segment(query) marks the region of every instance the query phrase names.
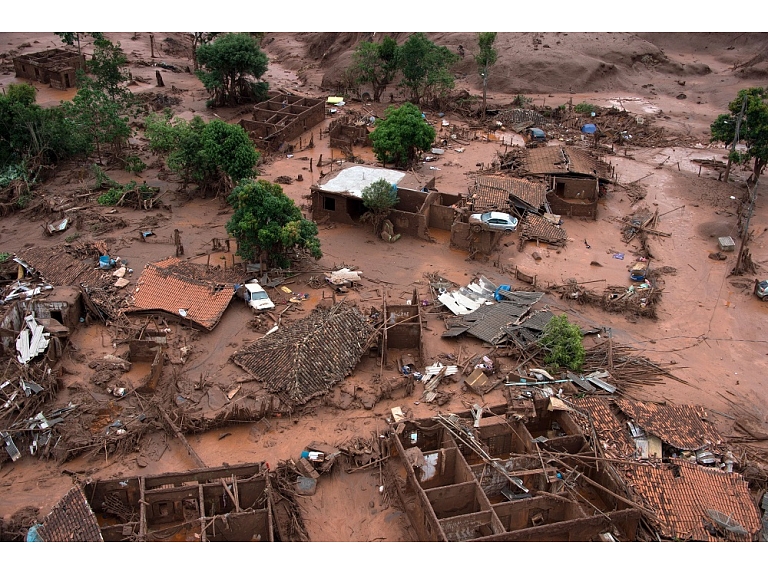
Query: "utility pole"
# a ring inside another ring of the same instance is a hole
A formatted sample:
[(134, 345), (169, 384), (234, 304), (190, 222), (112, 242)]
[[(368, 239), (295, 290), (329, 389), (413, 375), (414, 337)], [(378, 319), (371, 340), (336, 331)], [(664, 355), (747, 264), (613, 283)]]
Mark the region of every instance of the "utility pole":
[[(743, 117), (745, 110), (747, 99), (747, 95), (745, 94), (742, 101), (742, 106), (737, 120), (734, 139), (732, 145), (732, 151), (735, 150), (735, 146), (737, 145), (739, 138), (740, 127)], [(727, 165), (724, 175), (725, 179), (725, 183), (728, 183), (729, 176), (732, 163), (731, 155), (729, 154)]]

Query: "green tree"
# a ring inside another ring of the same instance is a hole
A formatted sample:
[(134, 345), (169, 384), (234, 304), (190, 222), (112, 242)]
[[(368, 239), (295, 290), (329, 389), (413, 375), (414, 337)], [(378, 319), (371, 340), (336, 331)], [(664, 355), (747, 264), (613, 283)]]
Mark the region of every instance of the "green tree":
[(552, 318), (545, 327), (543, 334), (538, 343), (539, 347), (547, 351), (545, 359), (548, 365), (560, 368), (564, 367), (576, 371), (581, 370), (586, 356), (581, 333), (579, 327), (569, 322), (565, 313)]
[(373, 227), (374, 235), (380, 236), (382, 225), (388, 216), (391, 210), (398, 203), (397, 189), (396, 185), (390, 184), (386, 179), (382, 178), (366, 186), (362, 191), (362, 198), (364, 206), (368, 211), (361, 217), (361, 221), (370, 221)]
[(194, 70), (199, 70), (199, 63), (197, 57), (197, 51), (198, 47), (206, 44), (214, 40), (220, 33), (218, 32), (193, 32), (192, 47), (192, 55)]
[(132, 102), (132, 94), (126, 85), (130, 77), (127, 67), (128, 60), (119, 43), (115, 44), (102, 36), (95, 39), (93, 56), (89, 64), (89, 70), (96, 79), (96, 87), (106, 92), (113, 101), (121, 101), (124, 106), (129, 106)]
[(422, 33), (411, 34), (399, 50), (399, 62), (403, 77), (401, 84), (410, 91), (412, 103), (418, 104), (425, 98), (444, 95), (454, 87), (454, 78), (449, 69), (460, 58), (444, 46), (438, 46), (432, 42)]
[(479, 53), (474, 57), (478, 67), (478, 71), (482, 79), (483, 83), (482, 120), (485, 121), (486, 113), (487, 87), (488, 82), (489, 68), (495, 64), (498, 54), (493, 46), (495, 42), (497, 34), (496, 32), (483, 32), (477, 34), (477, 39), (479, 47)]
[(131, 129), (128, 122), (128, 117), (123, 103), (114, 99), (98, 85), (97, 81), (86, 76), (82, 71), (78, 71), (78, 90), (72, 102), (62, 102), (62, 109), (67, 118), (73, 123), (75, 130), (85, 138), (84, 152), (88, 155), (95, 150), (99, 163), (102, 163), (104, 146), (109, 146), (116, 155), (120, 153), (131, 134)]
[(410, 103), (406, 103), (399, 107), (389, 106), (385, 113), (386, 118), (377, 120), (374, 131), (370, 135), (375, 155), (383, 164), (392, 163), (402, 167), (408, 167), (416, 158), (418, 152), (430, 149), (436, 134), (434, 128), (425, 121), (419, 108)]
[(349, 69), (349, 73), (357, 85), (366, 84), (371, 84), (373, 89), (373, 101), (379, 102), (384, 91), (393, 80), (398, 70), (398, 47), (396, 41), (387, 35), (380, 43), (370, 42), (361, 42), (357, 47), (353, 55), (353, 63)]
[(742, 109), (742, 104), (746, 101), (743, 118), (739, 127), (739, 139), (745, 142), (747, 148), (745, 153), (741, 154), (733, 148), (729, 155), (729, 161), (735, 161), (739, 163), (746, 163), (753, 159), (753, 172), (749, 180), (756, 182), (768, 162), (768, 93), (765, 88), (755, 87), (739, 91), (737, 97), (728, 104), (729, 113), (719, 115), (711, 126), (711, 142), (722, 142), (728, 145), (732, 144), (735, 136), (738, 117)]
[(222, 187), (256, 175), (255, 167), (260, 157), (246, 133), (239, 125), (229, 124), (220, 120), (213, 120), (206, 124), (201, 117), (196, 116), (189, 122), (181, 118), (174, 118), (168, 113), (162, 116), (150, 115), (145, 122), (145, 134), (150, 142), (150, 148), (153, 152), (167, 155), (167, 167), (182, 177), (182, 189), (186, 189), (190, 182), (195, 182), (203, 192), (228, 193), (231, 188)]
[(61, 41), (66, 45), (73, 46), (77, 43), (78, 54), (82, 56), (81, 45), (81, 36), (91, 35), (96, 40), (103, 38), (103, 33), (97, 32), (86, 33), (76, 32), (55, 32), (54, 34), (60, 37)]
[(266, 94), (269, 84), (258, 80), (267, 72), (268, 58), (260, 49), (257, 41), (248, 34), (238, 33), (221, 36), (212, 42), (201, 45), (196, 52), (198, 62), (202, 69), (195, 72), (212, 96), (214, 105), (237, 105), (244, 102), (263, 98)]
[(315, 259), (322, 257), (316, 224), (304, 218), (301, 211), (289, 197), (285, 195), (280, 186), (265, 180), (243, 180), (232, 192), (228, 198), (228, 203), (235, 209), (232, 217), (226, 225), (226, 231), (238, 240), (238, 255), (248, 261), (260, 260), (264, 256), (270, 264), (285, 267), (290, 263), (289, 253), (299, 251), (307, 252)]
[(0, 94), (0, 168), (24, 162), (32, 172), (38, 164), (55, 162), (84, 151), (85, 142), (82, 134), (78, 133), (74, 124), (64, 114), (62, 108), (58, 106), (43, 108), (35, 103), (36, 94), (34, 86), (24, 83), (8, 85), (7, 94)]

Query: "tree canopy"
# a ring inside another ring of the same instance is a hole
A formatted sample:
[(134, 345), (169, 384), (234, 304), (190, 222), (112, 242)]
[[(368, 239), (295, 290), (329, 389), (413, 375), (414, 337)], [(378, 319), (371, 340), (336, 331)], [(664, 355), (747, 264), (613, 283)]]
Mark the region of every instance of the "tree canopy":
[(495, 64), (498, 54), (493, 46), (495, 42), (497, 34), (496, 32), (480, 32), (477, 36), (479, 51), (475, 56), (475, 60), (477, 64), (479, 73), (482, 79), (483, 85), (482, 119), (485, 120), (486, 109), (489, 68)]
[(434, 128), (425, 121), (419, 108), (410, 103), (406, 103), (399, 107), (389, 106), (385, 113), (385, 118), (377, 120), (374, 131), (370, 135), (375, 155), (383, 164), (394, 163), (401, 167), (408, 167), (416, 158), (418, 152), (430, 149), (436, 134)]
[(545, 358), (547, 364), (560, 368), (564, 367), (578, 372), (582, 368), (586, 355), (583, 343), (583, 337), (578, 326), (569, 322), (565, 313), (552, 318), (545, 327), (543, 335), (539, 340), (538, 345), (547, 351)]
[(265, 180), (243, 180), (229, 195), (228, 202), (234, 209), (234, 214), (226, 225), (226, 231), (238, 240), (238, 255), (249, 261), (257, 261), (264, 255), (270, 264), (286, 267), (290, 262), (289, 253), (293, 251), (304, 251), (317, 260), (322, 256), (316, 223), (304, 218), (301, 212), (292, 199), (286, 196), (279, 185)]
[(372, 183), (364, 188), (361, 193), (364, 206), (368, 210), (361, 219), (369, 220), (372, 224), (374, 229), (374, 234), (378, 236), (380, 234), (382, 225), (392, 208), (396, 205), (399, 200), (397, 193), (397, 186), (389, 183), (386, 179), (382, 178)]
[(454, 85), (454, 78), (449, 69), (460, 58), (444, 46), (439, 46), (430, 41), (423, 33), (415, 33), (410, 36), (400, 48), (399, 53), (400, 69), (403, 75), (401, 85), (410, 91), (412, 103), (418, 104), (425, 98), (445, 95)]
[(247, 101), (262, 99), (266, 94), (269, 84), (258, 80), (266, 73), (268, 66), (268, 57), (260, 49), (257, 41), (247, 33), (221, 35), (213, 41), (202, 45), (196, 50), (196, 59), (201, 68), (195, 72), (205, 87), (213, 97), (212, 104), (217, 105), (237, 105)]
[(719, 115), (711, 126), (711, 142), (722, 142), (728, 145), (732, 144), (736, 133), (736, 124), (745, 99), (744, 115), (739, 130), (739, 139), (746, 143), (747, 151), (741, 155), (737, 150), (731, 150), (729, 159), (741, 163), (745, 163), (753, 160), (753, 173), (750, 179), (756, 182), (768, 162), (768, 93), (764, 87), (754, 87), (739, 91), (737, 96), (728, 106), (729, 113)]
[(242, 179), (253, 178), (256, 174), (255, 167), (260, 157), (243, 128), (217, 119), (206, 123), (197, 115), (190, 121), (174, 117), (170, 114), (160, 115), (151, 115), (145, 122), (145, 133), (150, 142), (150, 147), (153, 152), (167, 154), (168, 167), (182, 177), (182, 190), (191, 182), (195, 182), (203, 192), (228, 193), (231, 187), (224, 189), (222, 180), (229, 179), (235, 185)]
[(349, 71), (357, 84), (371, 84), (373, 91), (373, 101), (379, 102), (384, 91), (393, 80), (398, 71), (398, 63), (399, 53), (396, 41), (387, 35), (380, 43), (370, 42), (361, 42), (357, 47), (353, 55), (353, 63)]

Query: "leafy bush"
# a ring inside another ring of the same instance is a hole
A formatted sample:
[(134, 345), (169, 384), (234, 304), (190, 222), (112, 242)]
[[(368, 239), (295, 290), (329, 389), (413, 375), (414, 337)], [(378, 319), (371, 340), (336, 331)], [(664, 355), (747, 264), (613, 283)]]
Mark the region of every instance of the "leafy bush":
[(525, 96), (521, 94), (517, 94), (513, 100), (512, 105), (517, 107), (524, 108), (532, 103), (532, 99)]
[(126, 158), (125, 163), (125, 170), (129, 172), (135, 174), (139, 174), (148, 167), (142, 160), (139, 156), (133, 155)]
[(11, 255), (10, 253), (4, 252), (2, 253), (0, 253), (0, 263), (3, 263), (10, 259)]
[(545, 327), (544, 333), (538, 344), (543, 349), (547, 351), (545, 359), (548, 365), (560, 368), (565, 367), (574, 371), (580, 371), (585, 360), (585, 353), (581, 331), (578, 326), (569, 322), (565, 313), (552, 318)]
[(574, 106), (574, 110), (578, 113), (589, 114), (596, 111), (597, 107), (592, 104), (586, 103), (585, 101)]
[(121, 187), (116, 188), (112, 188), (98, 197), (97, 201), (99, 205), (108, 206), (113, 206), (117, 204), (123, 196), (128, 190)]

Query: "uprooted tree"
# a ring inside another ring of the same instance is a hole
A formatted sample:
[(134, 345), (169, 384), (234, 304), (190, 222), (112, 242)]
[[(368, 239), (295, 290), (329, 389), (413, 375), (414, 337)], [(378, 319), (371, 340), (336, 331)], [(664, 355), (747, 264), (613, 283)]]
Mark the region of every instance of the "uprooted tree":
[(381, 235), (383, 225), (391, 210), (398, 203), (397, 189), (396, 185), (390, 184), (386, 179), (382, 178), (363, 188), (362, 195), (363, 204), (367, 210), (361, 218), (361, 221), (372, 223), (374, 234), (378, 236)]
[(196, 50), (196, 58), (201, 68), (195, 72), (213, 98), (211, 104), (220, 106), (237, 105), (246, 102), (265, 99), (269, 84), (259, 79), (266, 73), (268, 66), (268, 57), (260, 48), (256, 39), (246, 33), (221, 35), (213, 41), (202, 45)]
[(754, 160), (750, 182), (756, 182), (768, 163), (768, 91), (760, 86), (738, 91), (737, 97), (728, 104), (729, 113), (719, 115), (711, 126), (711, 142), (722, 142), (730, 146), (736, 137), (736, 131), (739, 117), (743, 108), (743, 116), (738, 129), (738, 140), (744, 141), (746, 145), (746, 151), (742, 153), (735, 149), (731, 149), (729, 156), (729, 168), (731, 162), (744, 163)]
[(227, 195), (240, 180), (257, 176), (255, 167), (260, 157), (248, 136), (241, 126), (226, 123), (220, 120), (213, 120), (207, 123), (197, 115), (190, 122), (167, 113), (164, 115), (150, 115), (145, 122), (145, 134), (150, 142), (150, 148), (153, 152), (166, 155), (168, 168), (178, 174), (182, 179), (182, 189), (186, 189), (190, 182), (197, 183), (200, 190), (207, 194)]
[(429, 149), (434, 141), (436, 133), (433, 127), (425, 121), (419, 108), (410, 103), (406, 103), (399, 107), (389, 106), (385, 113), (385, 118), (377, 120), (374, 131), (370, 135), (374, 152), (378, 160), (384, 164), (393, 163), (401, 167), (408, 167), (416, 158), (419, 151), (425, 151)]
[(245, 180), (233, 190), (227, 200), (234, 209), (232, 217), (226, 225), (226, 229), (238, 242), (238, 255), (248, 261), (266, 260), (270, 264), (286, 268), (290, 263), (290, 254), (300, 252), (308, 253), (311, 257), (318, 259), (322, 257), (316, 224), (304, 218), (301, 212), (292, 199), (285, 195), (280, 185), (264, 180)]
[(566, 368), (576, 371), (580, 371), (586, 358), (586, 354), (583, 344), (583, 337), (578, 326), (569, 322), (565, 313), (552, 318), (546, 325), (542, 336), (537, 343), (546, 353), (544, 360), (548, 365), (559, 368)]

